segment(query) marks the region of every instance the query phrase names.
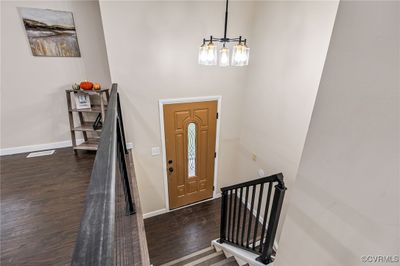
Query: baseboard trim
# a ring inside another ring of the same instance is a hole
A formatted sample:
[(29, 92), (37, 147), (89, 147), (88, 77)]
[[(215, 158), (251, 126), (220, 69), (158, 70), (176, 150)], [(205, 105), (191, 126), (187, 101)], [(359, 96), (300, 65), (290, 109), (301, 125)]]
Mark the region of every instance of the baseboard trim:
[[(10, 155), (23, 153), (27, 153), (37, 151), (47, 150), (52, 149), (56, 149), (69, 147), (73, 146), (72, 145), (71, 139), (67, 141), (63, 141), (59, 142), (49, 143), (34, 145), (23, 146), (15, 147), (0, 149), (0, 156)], [(133, 149), (134, 147), (133, 143), (129, 142), (126, 144), (128, 149)], [(80, 144), (85, 140), (82, 139), (77, 139), (77, 143)]]
[[(15, 147), (0, 149), (0, 156), (18, 154), (22, 153), (26, 153), (36, 151), (38, 151), (50, 149), (56, 149), (60, 148), (71, 147), (72, 145), (71, 139), (67, 141), (65, 141), (49, 143), (33, 145)], [(84, 139), (79, 139), (78, 138), (77, 143), (82, 143)]]
[(190, 204), (177, 208), (170, 210), (172, 209), (167, 209), (165, 208), (161, 209), (146, 213), (143, 216), (144, 219), (159, 215), (166, 213), (176, 211), (185, 208), (200, 204), (205, 202), (213, 200), (218, 198), (221, 197), (221, 193), (216, 193), (214, 196), (214, 197), (197, 202)]
[(158, 209), (160, 210), (153, 211), (143, 214), (143, 218), (145, 219), (155, 216), (163, 214), (169, 212), (166, 208), (162, 208), (164, 209)]

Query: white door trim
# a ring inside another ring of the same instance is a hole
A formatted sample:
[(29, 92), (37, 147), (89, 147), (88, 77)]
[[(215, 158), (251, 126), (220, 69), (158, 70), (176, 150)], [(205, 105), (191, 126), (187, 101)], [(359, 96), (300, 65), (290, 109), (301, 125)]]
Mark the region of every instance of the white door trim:
[(214, 184), (213, 199), (218, 197), (220, 195), (217, 191), (217, 182), (218, 164), (219, 154), (220, 132), (220, 122), (222, 117), (221, 112), (222, 96), (205, 96), (203, 97), (177, 98), (173, 99), (160, 99), (159, 102), (160, 124), (161, 136), (162, 156), (163, 166), (162, 168), (163, 170), (164, 189), (166, 209), (168, 211), (170, 210), (169, 205), (169, 196), (168, 185), (166, 153), (165, 141), (164, 122), (164, 115), (163, 108), (165, 104), (184, 103), (200, 102), (209, 101), (217, 101), (217, 111), (219, 116), (217, 120), (216, 131), (216, 142), (215, 149), (216, 155), (214, 167)]

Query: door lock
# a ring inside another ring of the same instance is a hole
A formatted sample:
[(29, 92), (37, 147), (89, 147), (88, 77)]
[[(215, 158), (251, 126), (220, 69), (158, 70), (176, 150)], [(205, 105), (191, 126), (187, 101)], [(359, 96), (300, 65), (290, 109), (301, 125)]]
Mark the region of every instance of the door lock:
[(168, 169), (171, 174), (174, 170), (173, 167), (171, 167)]

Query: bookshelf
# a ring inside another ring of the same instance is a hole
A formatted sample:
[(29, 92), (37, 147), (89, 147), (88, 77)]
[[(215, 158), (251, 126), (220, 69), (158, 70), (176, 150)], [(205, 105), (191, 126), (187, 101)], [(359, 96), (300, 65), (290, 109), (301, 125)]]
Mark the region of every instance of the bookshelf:
[[(85, 91), (83, 90), (70, 90), (66, 90), (66, 94), (71, 137), (72, 145), (75, 153), (79, 150), (97, 150), (101, 132), (101, 128), (96, 130), (93, 126), (94, 122), (99, 113), (100, 114), (103, 125), (109, 99), (109, 90), (107, 89)], [(90, 108), (78, 108), (76, 103), (75, 98), (78, 93), (89, 95), (90, 99)], [(77, 134), (79, 131), (83, 136), (83, 142), (78, 144)]]

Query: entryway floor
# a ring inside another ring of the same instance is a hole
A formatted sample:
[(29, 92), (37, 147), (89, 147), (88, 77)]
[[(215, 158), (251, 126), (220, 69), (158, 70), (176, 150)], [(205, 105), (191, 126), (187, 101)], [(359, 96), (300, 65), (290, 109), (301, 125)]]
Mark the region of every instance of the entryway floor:
[(194, 205), (164, 214), (145, 219), (145, 227), (151, 263), (156, 266), (184, 256), (205, 248), (211, 246), (211, 241), (219, 237), (220, 211), (220, 199), (216, 199)]
[[(24, 265), (35, 266), (47, 266), (70, 265), (73, 251), (79, 229), (94, 159), (96, 153), (81, 151), (76, 156), (71, 148), (56, 149), (55, 155), (30, 158), (26, 158), (27, 154), (20, 154), (0, 157), (1, 194), (0, 205), (1, 226), (0, 231), (0, 265), (5, 266), (20, 266)], [(121, 265), (141, 265), (137, 259), (140, 254), (139, 240), (135, 215), (125, 216), (125, 204), (123, 191), (119, 176), (116, 178), (116, 226), (115, 230), (116, 242), (116, 264)]]
[(1, 177), (1, 262), (1, 266), (12, 265), (69, 265), (78, 232), (95, 154), (91, 152), (81, 152), (75, 156), (71, 148), (57, 149), (54, 155), (30, 158), (26, 158), (27, 153), (0, 157), (1, 169), (0, 173)]

